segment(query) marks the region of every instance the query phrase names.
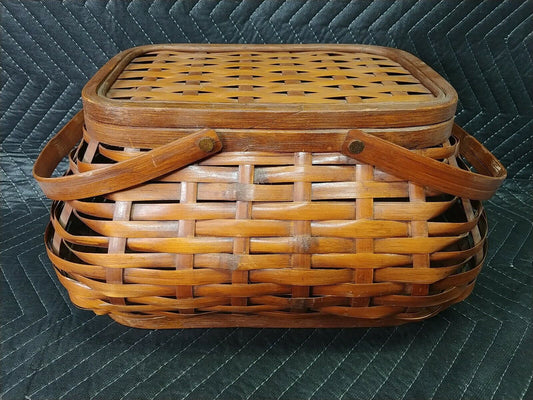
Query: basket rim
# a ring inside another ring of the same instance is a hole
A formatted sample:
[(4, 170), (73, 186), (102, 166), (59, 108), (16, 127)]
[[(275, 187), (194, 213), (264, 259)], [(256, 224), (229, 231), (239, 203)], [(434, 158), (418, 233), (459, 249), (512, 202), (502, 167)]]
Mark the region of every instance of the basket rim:
[[(91, 78), (82, 91), (82, 96), (86, 115), (99, 122), (128, 126), (174, 127), (246, 128), (277, 128), (281, 129), (318, 128), (365, 128), (408, 127), (435, 124), (454, 118), (457, 102), (457, 93), (451, 85), (429, 66), (410, 53), (397, 49), (372, 45), (330, 44), (276, 44), (272, 45), (254, 44), (160, 44), (139, 46), (123, 51), (111, 59)], [(127, 65), (137, 56), (156, 51), (191, 52), (275, 52), (286, 51), (293, 52), (316, 51), (364, 53), (386, 57), (403, 67), (435, 96), (433, 100), (415, 101), (334, 104), (222, 103), (164, 101), (124, 101), (107, 97), (107, 92)]]

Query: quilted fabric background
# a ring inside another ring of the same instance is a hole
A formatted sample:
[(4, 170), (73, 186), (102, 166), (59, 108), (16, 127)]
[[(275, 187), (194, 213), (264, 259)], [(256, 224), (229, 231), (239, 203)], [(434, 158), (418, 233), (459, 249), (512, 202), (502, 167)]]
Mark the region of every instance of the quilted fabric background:
[[(1, 168), (0, 316), (1, 368), (0, 392), (2, 399), (268, 399), (531, 399), (533, 366), (532, 291), (533, 279), (531, 177), (533, 173), (533, 68), (532, 51), (533, 1), (406, 1), (286, 0), (118, 1), (90, 0), (45, 1), (1, 0), (0, 104)], [(252, 43), (363, 43), (397, 47), (413, 53), (435, 69), (457, 89), (460, 100), (456, 120), (494, 152), (508, 168), (509, 178), (493, 199), (486, 203), (490, 225), (489, 256), (473, 293), (466, 301), (425, 322), (394, 328), (366, 329), (225, 329), (146, 331), (123, 327), (102, 316), (74, 308), (56, 278), (44, 248), (42, 236), (48, 217), (49, 203), (31, 177), (32, 164), (48, 139), (81, 108), (80, 93), (85, 82), (111, 57), (121, 50), (142, 44), (167, 42)]]

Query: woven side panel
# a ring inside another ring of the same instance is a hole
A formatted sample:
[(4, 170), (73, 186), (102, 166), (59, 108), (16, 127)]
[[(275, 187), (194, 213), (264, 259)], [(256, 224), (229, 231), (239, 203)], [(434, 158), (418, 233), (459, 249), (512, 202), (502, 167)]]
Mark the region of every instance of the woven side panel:
[[(75, 303), (136, 326), (152, 327), (258, 325), (291, 326), (301, 321), (318, 326), (390, 325), (427, 317), (467, 296), (481, 266), (486, 232), (481, 204), (457, 199), (401, 180), (336, 153), (301, 153), (287, 154), (241, 152), (221, 154), (142, 185), (101, 197), (58, 203), (54, 206), (51, 228), (54, 233), (49, 240), (49, 253), (59, 272), (61, 282), (68, 288)], [(73, 168), (82, 171), (94, 169), (111, 159), (134, 156), (135, 149), (117, 149), (91, 143), (74, 161)], [(437, 157), (449, 156), (450, 150), (425, 150)], [(245, 321), (235, 320), (236, 316), (249, 318)]]

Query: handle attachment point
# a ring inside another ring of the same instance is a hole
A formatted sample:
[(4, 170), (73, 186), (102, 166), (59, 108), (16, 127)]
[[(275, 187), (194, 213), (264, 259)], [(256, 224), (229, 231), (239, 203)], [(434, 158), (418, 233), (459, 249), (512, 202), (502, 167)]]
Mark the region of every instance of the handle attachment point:
[(128, 159), (107, 165), (97, 169), (65, 175), (60, 177), (52, 177), (53, 172), (59, 163), (77, 144), (83, 136), (84, 122), (83, 113), (81, 110), (70, 122), (66, 124), (46, 146), (39, 155), (34, 165), (33, 174), (47, 197), (54, 200), (73, 200), (103, 195), (138, 185), (193, 163), (221, 150), (223, 146), (217, 133), (210, 129), (203, 129), (154, 148)]
[(212, 138), (208, 137), (203, 137), (205, 138), (200, 139), (198, 143), (199, 148), (206, 153), (209, 153), (213, 151), (215, 147), (215, 142)]
[(476, 172), (466, 169), (458, 168), (449, 164), (420, 155), (388, 141), (356, 129), (349, 131), (341, 148), (342, 153), (363, 163), (375, 166), (381, 170), (404, 180), (410, 181), (422, 186), (429, 186), (442, 192), (461, 197), (478, 200), (485, 200), (490, 198), (502, 183), (506, 176), (505, 168), (483, 145), (454, 123), (452, 133), (459, 141), (460, 154), (475, 168)]
[(364, 150), (365, 144), (363, 141), (359, 140), (352, 140), (348, 145), (348, 151), (352, 154), (358, 154), (362, 152)]

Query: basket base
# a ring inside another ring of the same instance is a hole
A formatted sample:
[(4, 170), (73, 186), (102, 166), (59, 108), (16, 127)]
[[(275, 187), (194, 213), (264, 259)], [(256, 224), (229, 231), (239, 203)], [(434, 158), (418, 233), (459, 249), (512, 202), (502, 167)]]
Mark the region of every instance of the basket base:
[(391, 319), (378, 319), (374, 320), (322, 315), (312, 316), (306, 316), (300, 315), (293, 318), (282, 318), (278, 316), (264, 315), (241, 315), (237, 314), (213, 315), (193, 315), (189, 316), (183, 315), (170, 315), (150, 316), (110, 313), (110, 317), (117, 322), (130, 327), (148, 329), (173, 329), (196, 328), (228, 328), (232, 327), (255, 328), (346, 328), (396, 326), (409, 322), (409, 320)]

